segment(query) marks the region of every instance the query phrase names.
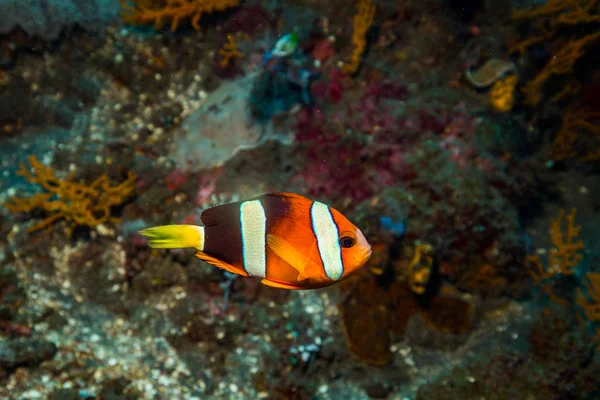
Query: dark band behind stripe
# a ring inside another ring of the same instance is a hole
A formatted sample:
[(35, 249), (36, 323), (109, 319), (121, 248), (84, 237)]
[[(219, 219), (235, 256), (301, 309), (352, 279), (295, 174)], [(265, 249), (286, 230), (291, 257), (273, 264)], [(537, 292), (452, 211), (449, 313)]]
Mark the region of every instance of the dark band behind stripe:
[(239, 202), (215, 207), (211, 211), (211, 225), (205, 227), (205, 239), (204, 252), (208, 254), (216, 257), (230, 264), (242, 267), (242, 245), (241, 230), (239, 208)]

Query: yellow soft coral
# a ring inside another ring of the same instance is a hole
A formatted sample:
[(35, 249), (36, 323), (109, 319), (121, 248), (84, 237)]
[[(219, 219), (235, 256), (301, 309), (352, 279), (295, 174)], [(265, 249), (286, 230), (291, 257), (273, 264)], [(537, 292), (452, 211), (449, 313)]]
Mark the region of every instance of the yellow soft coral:
[(123, 18), (129, 23), (139, 25), (144, 25), (153, 24), (157, 30), (161, 29), (167, 19), (171, 21), (171, 31), (176, 31), (182, 19), (191, 19), (191, 23), (195, 30), (200, 30), (199, 20), (203, 15), (218, 11), (222, 11), (239, 5), (239, 0), (166, 0), (162, 1), (142, 0), (132, 1), (122, 0), (123, 14)]
[(517, 75), (511, 75), (494, 83), (490, 92), (490, 103), (493, 109), (499, 112), (505, 113), (511, 110), (514, 104), (514, 92), (518, 79)]
[(358, 69), (366, 44), (365, 36), (372, 23), (375, 13), (375, 6), (372, 5), (370, 0), (358, 0), (358, 6), (357, 4), (358, 12), (354, 18), (354, 22), (352, 40), (354, 47), (351, 59), (344, 67), (344, 71), (350, 74), (354, 74)]
[(136, 189), (136, 176), (131, 172), (125, 181), (116, 186), (111, 186), (107, 175), (104, 174), (88, 185), (72, 181), (73, 173), (69, 174), (65, 179), (58, 178), (52, 169), (44, 165), (33, 156), (29, 158), (33, 173), (21, 162), (18, 174), (25, 177), (29, 182), (40, 186), (46, 191), (27, 198), (14, 198), (9, 202), (2, 204), (12, 212), (30, 212), (36, 210), (42, 210), (48, 215), (44, 220), (28, 229), (29, 233), (46, 227), (60, 219), (65, 219), (69, 224), (69, 234), (74, 227), (80, 225), (94, 228), (103, 223), (118, 221), (111, 214), (111, 208), (123, 204), (126, 199), (133, 195)]
[(431, 274), (434, 262), (434, 247), (428, 244), (418, 244), (415, 248), (413, 258), (409, 265), (409, 275), (408, 279), (409, 285), (412, 291), (419, 295), (424, 294), (430, 279)]

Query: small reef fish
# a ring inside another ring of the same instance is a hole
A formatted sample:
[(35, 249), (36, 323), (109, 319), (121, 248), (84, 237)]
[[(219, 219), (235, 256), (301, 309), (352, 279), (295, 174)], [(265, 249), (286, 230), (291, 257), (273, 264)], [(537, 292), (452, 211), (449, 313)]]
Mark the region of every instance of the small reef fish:
[(201, 215), (202, 226), (194, 225), (167, 225), (148, 228), (140, 231), (141, 235), (149, 238), (149, 245), (154, 248), (195, 248), (197, 258), (232, 273), (244, 276), (261, 278), (263, 284), (278, 288), (294, 290), (313, 289), (329, 286), (346, 278), (366, 263), (371, 255), (371, 248), (361, 231), (339, 212), (323, 203), (292, 193), (279, 192), (267, 194), (245, 201), (215, 206), (204, 211)]
[(271, 53), (277, 57), (286, 57), (292, 54), (296, 49), (298, 45), (298, 36), (296, 32), (292, 32), (281, 37), (276, 43), (274, 48)]

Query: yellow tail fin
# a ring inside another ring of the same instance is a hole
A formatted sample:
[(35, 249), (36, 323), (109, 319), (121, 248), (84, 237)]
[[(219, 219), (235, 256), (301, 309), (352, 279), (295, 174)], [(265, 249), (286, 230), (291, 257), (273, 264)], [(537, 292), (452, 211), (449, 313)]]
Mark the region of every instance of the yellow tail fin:
[(160, 226), (143, 229), (139, 233), (149, 239), (149, 245), (154, 248), (166, 248), (170, 249), (181, 248), (194, 248), (203, 252), (204, 244), (204, 227), (193, 225), (163, 225), (165, 226)]

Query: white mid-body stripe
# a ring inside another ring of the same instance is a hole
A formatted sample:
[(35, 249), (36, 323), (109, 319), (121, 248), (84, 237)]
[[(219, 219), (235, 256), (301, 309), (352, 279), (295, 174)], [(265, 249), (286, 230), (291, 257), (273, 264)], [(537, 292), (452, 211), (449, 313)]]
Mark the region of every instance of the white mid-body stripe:
[(337, 226), (334, 221), (328, 206), (322, 203), (315, 201), (311, 207), (311, 218), (313, 230), (316, 237), (320, 256), (323, 263), (326, 275), (333, 280), (339, 279), (343, 273), (343, 266), (338, 236), (339, 235)]
[(264, 278), (266, 277), (266, 217), (264, 209), (259, 200), (242, 202), (240, 212), (242, 243), (242, 252), (244, 268), (249, 275)]

